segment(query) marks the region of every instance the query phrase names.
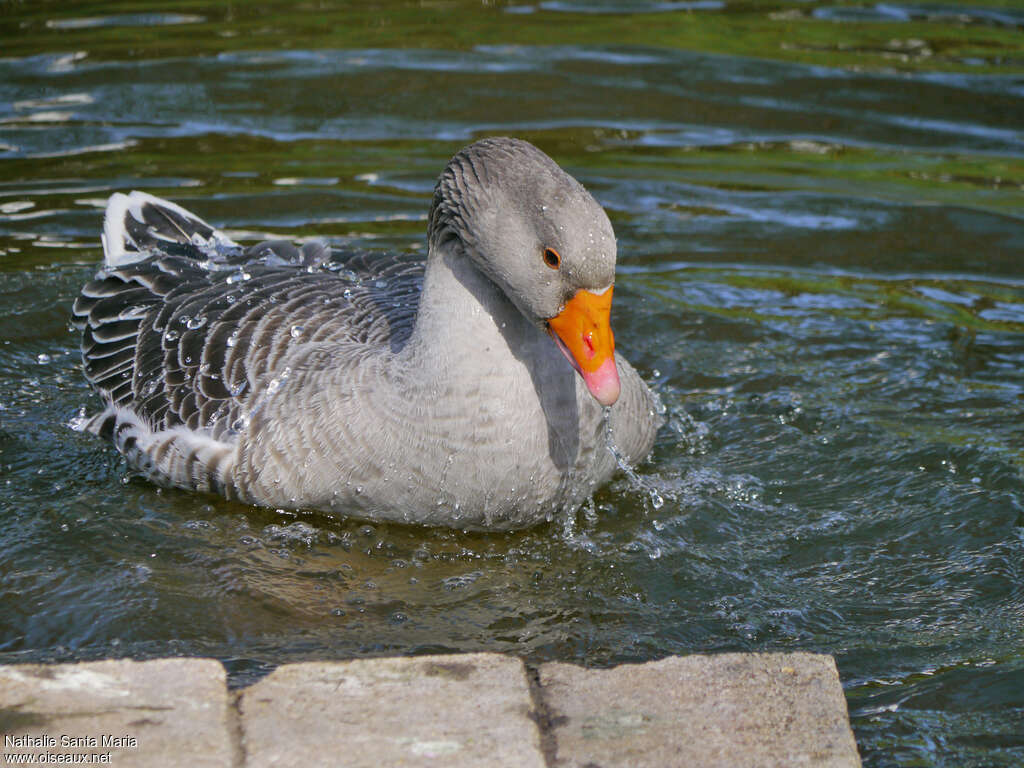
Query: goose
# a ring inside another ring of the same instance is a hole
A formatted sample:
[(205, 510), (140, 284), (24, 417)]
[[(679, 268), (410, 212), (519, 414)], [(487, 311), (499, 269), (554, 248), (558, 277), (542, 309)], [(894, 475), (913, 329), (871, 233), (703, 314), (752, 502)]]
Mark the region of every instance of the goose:
[(322, 239), (296, 244), (275, 239), (244, 247), (179, 205), (139, 191), (110, 196), (101, 236), (105, 262), (74, 302), (85, 376), (104, 404), (84, 428), (113, 442), (133, 472), (159, 485), (215, 494), (253, 505), (324, 512), (331, 516), (480, 530), (521, 529), (577, 509), (626, 462), (634, 465), (650, 454), (661, 419), (656, 398), (634, 368), (616, 352), (609, 320), (616, 263), (616, 239), (605, 211), (583, 186), (534, 145), (516, 138), (485, 138), (464, 148), (451, 159), (436, 182), (428, 219), (427, 255), (332, 250)]

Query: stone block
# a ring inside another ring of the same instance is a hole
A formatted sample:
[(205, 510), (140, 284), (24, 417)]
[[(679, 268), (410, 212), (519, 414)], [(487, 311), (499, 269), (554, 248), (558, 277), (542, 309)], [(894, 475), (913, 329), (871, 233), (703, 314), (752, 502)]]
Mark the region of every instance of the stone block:
[(547, 743), (555, 766), (590, 768), (650, 767), (795, 768), (859, 768), (860, 762), (835, 664), (831, 657), (806, 653), (778, 654), (737, 654), (673, 657), (658, 661), (603, 670), (585, 669), (564, 663), (550, 663), (539, 666), (540, 696), (552, 731)]
[(248, 768), (291, 765), (332, 767), (443, 766), (447, 768), (494, 766), (544, 768), (539, 732), (531, 716), (533, 708), (526, 672), (520, 660), (495, 654), (467, 654), (454, 656), (406, 657), (286, 665), (242, 692), (240, 703), (243, 751)]
[(142, 766), (205, 768), (232, 766), (234, 759), (232, 716), (223, 665), (213, 660), (175, 658), (142, 662), (115, 660), (59, 665), (13, 665), (0, 667), (0, 727), (4, 740), (4, 761), (12, 754), (37, 754), (35, 761), (44, 764), (68, 764), (81, 761), (127, 767)]

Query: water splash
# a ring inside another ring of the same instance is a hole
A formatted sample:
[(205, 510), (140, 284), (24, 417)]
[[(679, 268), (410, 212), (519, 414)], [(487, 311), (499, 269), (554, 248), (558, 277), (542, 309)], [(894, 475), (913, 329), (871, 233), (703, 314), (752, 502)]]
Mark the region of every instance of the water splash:
[(67, 426), (72, 430), (78, 432), (84, 432), (88, 425), (90, 418), (87, 416), (86, 407), (83, 405), (78, 408), (77, 414), (68, 421)]
[(610, 417), (611, 407), (605, 407), (603, 415), (605, 428), (604, 432), (606, 444), (620, 469), (626, 476), (632, 489), (645, 494), (645, 506), (649, 503), (651, 509), (657, 511), (663, 507), (665, 500), (662, 489), (649, 479), (640, 475), (629, 462), (615, 443)]

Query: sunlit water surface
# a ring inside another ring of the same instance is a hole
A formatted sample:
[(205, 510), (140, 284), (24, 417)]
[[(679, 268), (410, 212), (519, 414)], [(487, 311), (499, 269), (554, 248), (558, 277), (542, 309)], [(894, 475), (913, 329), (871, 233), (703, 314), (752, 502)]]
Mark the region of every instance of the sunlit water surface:
[[(1024, 13), (1012, 4), (640, 3), (625, 17), (622, 4), (595, 1), (461, 7), (461, 17), (398, 3), (313, 9), (265, 3), (237, 7), (168, 3), (160, 14), (123, 2), (101, 17), (92, 5), (25, 6), (0, 18), (7, 50), (0, 62), (0, 548), (0, 662), (182, 655), (219, 657), (238, 686), (287, 661), (484, 650), (600, 666), (680, 654), (734, 650), (812, 650), (836, 655), (866, 765), (1010, 766), (1024, 763), (1024, 327)], [(99, 403), (80, 375), (77, 336), (68, 329), (71, 301), (100, 259), (101, 209), (111, 191), (139, 188), (180, 201), (240, 239), (325, 235), (337, 245), (421, 251), (433, 179), (455, 149), (496, 132), (535, 140), (595, 193), (612, 218), (620, 242), (614, 323), (618, 346), (659, 392), (668, 418), (650, 461), (614, 481), (575, 516), (524, 532), (487, 535), (382, 525), (252, 508), (132, 480), (111, 448), (68, 426)]]

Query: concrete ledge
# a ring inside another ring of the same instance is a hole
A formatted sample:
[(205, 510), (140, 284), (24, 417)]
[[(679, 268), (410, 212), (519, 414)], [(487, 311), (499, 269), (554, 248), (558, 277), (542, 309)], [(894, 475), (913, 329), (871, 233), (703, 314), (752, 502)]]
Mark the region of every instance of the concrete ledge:
[(836, 667), (831, 656), (796, 654), (730, 654), (670, 658), (641, 665), (624, 665), (609, 670), (589, 670), (566, 664), (541, 665), (538, 678), (557, 749), (552, 763), (559, 766), (746, 766), (750, 768), (809, 766), (835, 768), (856, 768), (860, 764)]
[[(198, 768), (232, 766), (237, 762), (232, 734), (233, 713), (222, 664), (210, 659), (166, 659), (143, 662), (117, 660), (61, 665), (20, 665), (0, 667), (0, 730), (4, 735), (2, 765), (15, 764), (9, 755), (36, 755), (35, 764), (107, 764), (121, 766), (194, 766)], [(12, 746), (11, 739), (21, 739), (22, 747)]]
[(242, 692), (228, 693), (223, 666), (212, 660), (109, 661), (63, 665), (19, 665), (0, 667), (0, 730), (3, 734), (3, 765), (35, 758), (36, 764), (108, 764), (122, 766), (452, 766), (521, 766), (532, 768), (643, 766), (860, 766), (835, 665), (830, 656), (799, 654), (731, 654), (681, 657), (596, 671), (554, 662), (529, 669), (517, 658), (493, 654), (390, 658), (286, 665)]
[(493, 654), (472, 654), (455, 656), (385, 658), (336, 663), (309, 663), (283, 666), (242, 693), (240, 706), (246, 765), (255, 767), (291, 765), (335, 767), (340, 765), (373, 768), (379, 766), (434, 765), (473, 768), (487, 765), (544, 768), (539, 731), (531, 719), (532, 705), (525, 671), (519, 659)]

